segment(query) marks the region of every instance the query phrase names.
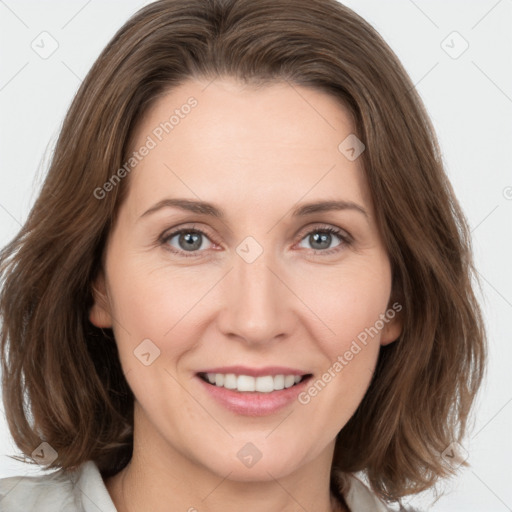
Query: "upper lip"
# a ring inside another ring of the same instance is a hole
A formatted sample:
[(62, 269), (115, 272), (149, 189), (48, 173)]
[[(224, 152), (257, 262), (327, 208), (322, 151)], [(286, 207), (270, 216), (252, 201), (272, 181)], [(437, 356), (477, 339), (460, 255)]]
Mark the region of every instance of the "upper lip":
[(283, 375), (298, 375), (302, 376), (307, 375), (310, 373), (295, 368), (280, 366), (271, 366), (259, 368), (252, 368), (238, 365), (236, 366), (229, 366), (209, 368), (199, 371), (198, 374), (205, 373), (236, 374), (234, 375), (246, 375), (255, 377), (272, 375), (270, 376)]

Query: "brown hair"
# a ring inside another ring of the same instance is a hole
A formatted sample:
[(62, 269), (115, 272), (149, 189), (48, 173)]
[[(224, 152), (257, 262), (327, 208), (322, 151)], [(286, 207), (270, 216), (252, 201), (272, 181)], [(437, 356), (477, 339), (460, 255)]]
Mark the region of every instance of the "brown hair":
[(281, 81), (312, 87), (336, 97), (354, 115), (356, 132), (367, 148), (361, 157), (375, 207), (378, 225), (392, 263), (393, 293), (403, 306), (404, 327), (398, 341), (382, 347), (372, 383), (354, 415), (337, 436), (333, 468), (345, 472), (365, 471), (372, 489), (388, 501), (432, 487), (438, 479), (454, 473), (439, 456), (452, 442), (463, 440), (471, 407), (483, 377), (486, 358), (485, 330), (471, 282), (474, 272), (467, 224), (444, 171), (437, 140), (424, 106), (401, 63), (376, 31), (353, 11), (332, 0), (163, 0), (147, 5), (126, 22), (103, 51), (82, 84), (66, 116), (43, 187), (23, 228), (0, 255), (0, 275), (4, 281), (0, 297), (3, 397), (9, 428), (19, 449), (28, 456), (44, 440), (59, 453), (51, 467), (72, 468), (87, 460), (94, 460), (105, 477), (117, 473), (130, 460), (133, 440), (133, 397), (121, 368), (111, 329), (94, 328), (87, 316), (92, 303), (92, 284), (102, 266), (105, 243), (129, 182), (125, 178), (99, 201), (94, 194), (126, 161), (129, 143), (139, 120), (159, 95), (191, 78), (235, 77), (250, 84), (263, 85)]

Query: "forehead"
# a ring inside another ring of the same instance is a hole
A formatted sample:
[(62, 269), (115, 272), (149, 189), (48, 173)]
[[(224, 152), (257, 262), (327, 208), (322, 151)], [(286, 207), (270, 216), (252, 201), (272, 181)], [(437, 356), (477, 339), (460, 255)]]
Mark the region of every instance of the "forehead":
[(244, 84), (228, 78), (211, 81), (190, 80), (174, 88), (158, 99), (139, 122), (130, 150), (141, 153), (144, 146), (150, 148), (131, 171), (128, 201), (134, 215), (157, 200), (170, 196), (187, 197), (231, 204), (237, 210), (272, 204), (291, 206), (301, 199), (345, 199), (367, 204), (369, 198), (360, 160), (350, 161), (339, 149), (340, 143), (355, 131), (351, 113), (337, 98), (317, 89), (281, 82), (259, 87)]

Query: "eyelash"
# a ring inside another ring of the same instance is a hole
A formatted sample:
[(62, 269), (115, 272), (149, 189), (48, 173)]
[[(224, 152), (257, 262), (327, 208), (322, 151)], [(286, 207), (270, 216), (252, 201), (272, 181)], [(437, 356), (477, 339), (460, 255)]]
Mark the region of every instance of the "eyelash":
[[(339, 245), (334, 248), (322, 250), (318, 250), (312, 249), (314, 255), (330, 255), (338, 252), (343, 249), (344, 246), (349, 246), (353, 243), (353, 239), (349, 234), (342, 230), (328, 225), (317, 226), (304, 234), (299, 240), (299, 243), (308, 236), (314, 233), (324, 233), (333, 234), (340, 238), (341, 242)], [(190, 251), (187, 255), (187, 251), (177, 250), (169, 245), (168, 242), (177, 235), (184, 233), (189, 233), (200, 234), (204, 236), (214, 243), (216, 243), (208, 233), (200, 229), (193, 227), (187, 227), (168, 233), (162, 234), (159, 240), (166, 250), (168, 250), (172, 253), (184, 257), (200, 257), (200, 253), (205, 251)]]

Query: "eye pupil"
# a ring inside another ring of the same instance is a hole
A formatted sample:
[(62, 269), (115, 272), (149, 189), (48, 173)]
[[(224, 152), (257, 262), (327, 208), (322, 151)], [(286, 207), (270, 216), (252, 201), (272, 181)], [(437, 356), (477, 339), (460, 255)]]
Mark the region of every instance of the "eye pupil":
[(189, 251), (199, 249), (201, 246), (201, 234), (197, 233), (186, 232), (181, 234), (179, 238), (179, 242), (181, 247), (181, 242), (185, 242), (184, 247), (183, 245), (184, 250)]
[[(316, 249), (323, 249), (327, 247), (329, 247), (331, 240), (332, 235), (328, 233), (323, 233), (319, 234), (318, 232), (312, 235), (311, 234), (312, 242), (312, 246), (314, 246), (314, 244), (318, 243), (322, 245), (321, 247), (313, 247)], [(325, 245), (326, 240), (327, 244)]]

